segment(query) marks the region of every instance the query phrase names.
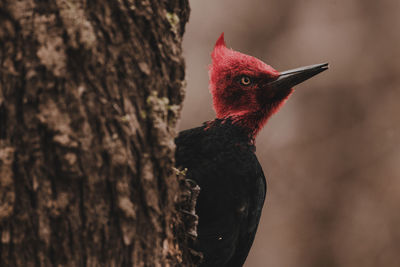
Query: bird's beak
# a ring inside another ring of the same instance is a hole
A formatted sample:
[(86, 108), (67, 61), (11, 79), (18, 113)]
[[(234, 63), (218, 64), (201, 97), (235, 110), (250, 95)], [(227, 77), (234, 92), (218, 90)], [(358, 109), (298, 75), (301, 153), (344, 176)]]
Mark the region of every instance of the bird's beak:
[(308, 66), (298, 68), (281, 72), (279, 77), (275, 80), (269, 83), (267, 87), (272, 88), (277, 90), (282, 89), (290, 89), (296, 85), (301, 83), (318, 74), (328, 69), (328, 63), (322, 63), (324, 64), (319, 64)]

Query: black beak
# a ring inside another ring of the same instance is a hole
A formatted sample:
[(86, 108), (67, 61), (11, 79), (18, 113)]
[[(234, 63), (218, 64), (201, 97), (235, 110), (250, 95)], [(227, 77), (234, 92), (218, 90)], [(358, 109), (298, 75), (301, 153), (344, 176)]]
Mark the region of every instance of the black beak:
[(319, 64), (308, 66), (298, 68), (282, 72), (281, 72), (279, 77), (275, 80), (269, 83), (268, 86), (269, 88), (280, 89), (290, 89), (296, 85), (301, 83), (318, 74), (328, 69), (328, 63), (322, 63), (324, 64)]

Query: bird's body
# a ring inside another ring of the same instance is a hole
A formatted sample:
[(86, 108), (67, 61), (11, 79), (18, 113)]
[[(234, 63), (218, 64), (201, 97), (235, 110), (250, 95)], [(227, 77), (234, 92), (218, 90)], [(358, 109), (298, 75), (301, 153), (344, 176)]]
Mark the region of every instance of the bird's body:
[(187, 168), (187, 178), (195, 181), (200, 187), (200, 192), (195, 211), (199, 215), (198, 236), (193, 248), (204, 254), (203, 267), (239, 267), (243, 265), (254, 239), (259, 222), (266, 192), (266, 184), (263, 171), (254, 153), (255, 149), (254, 141), (257, 134), (265, 124), (270, 116), (278, 110), (293, 91), (293, 86), (327, 69), (327, 64), (322, 64), (300, 68), (280, 73), (265, 63), (255, 58), (227, 48), (222, 34), (218, 40), (211, 55), (212, 61), (210, 68), (210, 83), (209, 88), (213, 98), (213, 105), (218, 118), (200, 127), (181, 132), (176, 139), (176, 162), (178, 168)]
[(187, 178), (196, 181), (201, 189), (196, 208), (199, 221), (198, 239), (194, 248), (204, 253), (204, 261), (202, 266), (242, 266), (254, 239), (265, 197), (266, 185), (263, 172), (254, 152), (255, 148), (250, 135), (241, 127), (233, 125), (231, 120), (226, 120), (216, 120), (199, 127), (181, 132), (176, 140), (177, 147), (176, 154), (176, 161), (178, 166), (184, 166), (188, 169)]

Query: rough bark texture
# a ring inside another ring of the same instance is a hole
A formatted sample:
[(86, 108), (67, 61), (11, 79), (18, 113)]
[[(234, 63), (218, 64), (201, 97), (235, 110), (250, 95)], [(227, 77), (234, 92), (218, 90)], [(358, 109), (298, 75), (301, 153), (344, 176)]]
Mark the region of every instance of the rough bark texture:
[(158, 1), (112, 0), (107, 1), (71, 0), (40, 1), (35, 0), (2, 0), (0, 6), (0, 266), (185, 266), (186, 257), (174, 236), (177, 224), (175, 206), (179, 188), (173, 168), (175, 125), (183, 99), (184, 63), (181, 53), (181, 41), (189, 11), (187, 0)]

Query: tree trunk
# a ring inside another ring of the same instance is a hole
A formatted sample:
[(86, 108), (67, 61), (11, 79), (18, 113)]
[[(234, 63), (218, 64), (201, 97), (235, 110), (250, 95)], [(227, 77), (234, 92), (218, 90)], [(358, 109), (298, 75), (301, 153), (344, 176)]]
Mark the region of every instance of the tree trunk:
[(185, 24), (188, 19), (189, 9), (187, 0), (158, 1), (112, 0), (105, 1), (73, 0), (40, 1), (36, 0), (1, 0), (0, 6), (0, 266), (186, 266), (187, 254), (174, 234), (180, 226), (175, 208), (180, 189), (173, 168), (175, 126), (183, 99), (184, 67), (181, 45)]

